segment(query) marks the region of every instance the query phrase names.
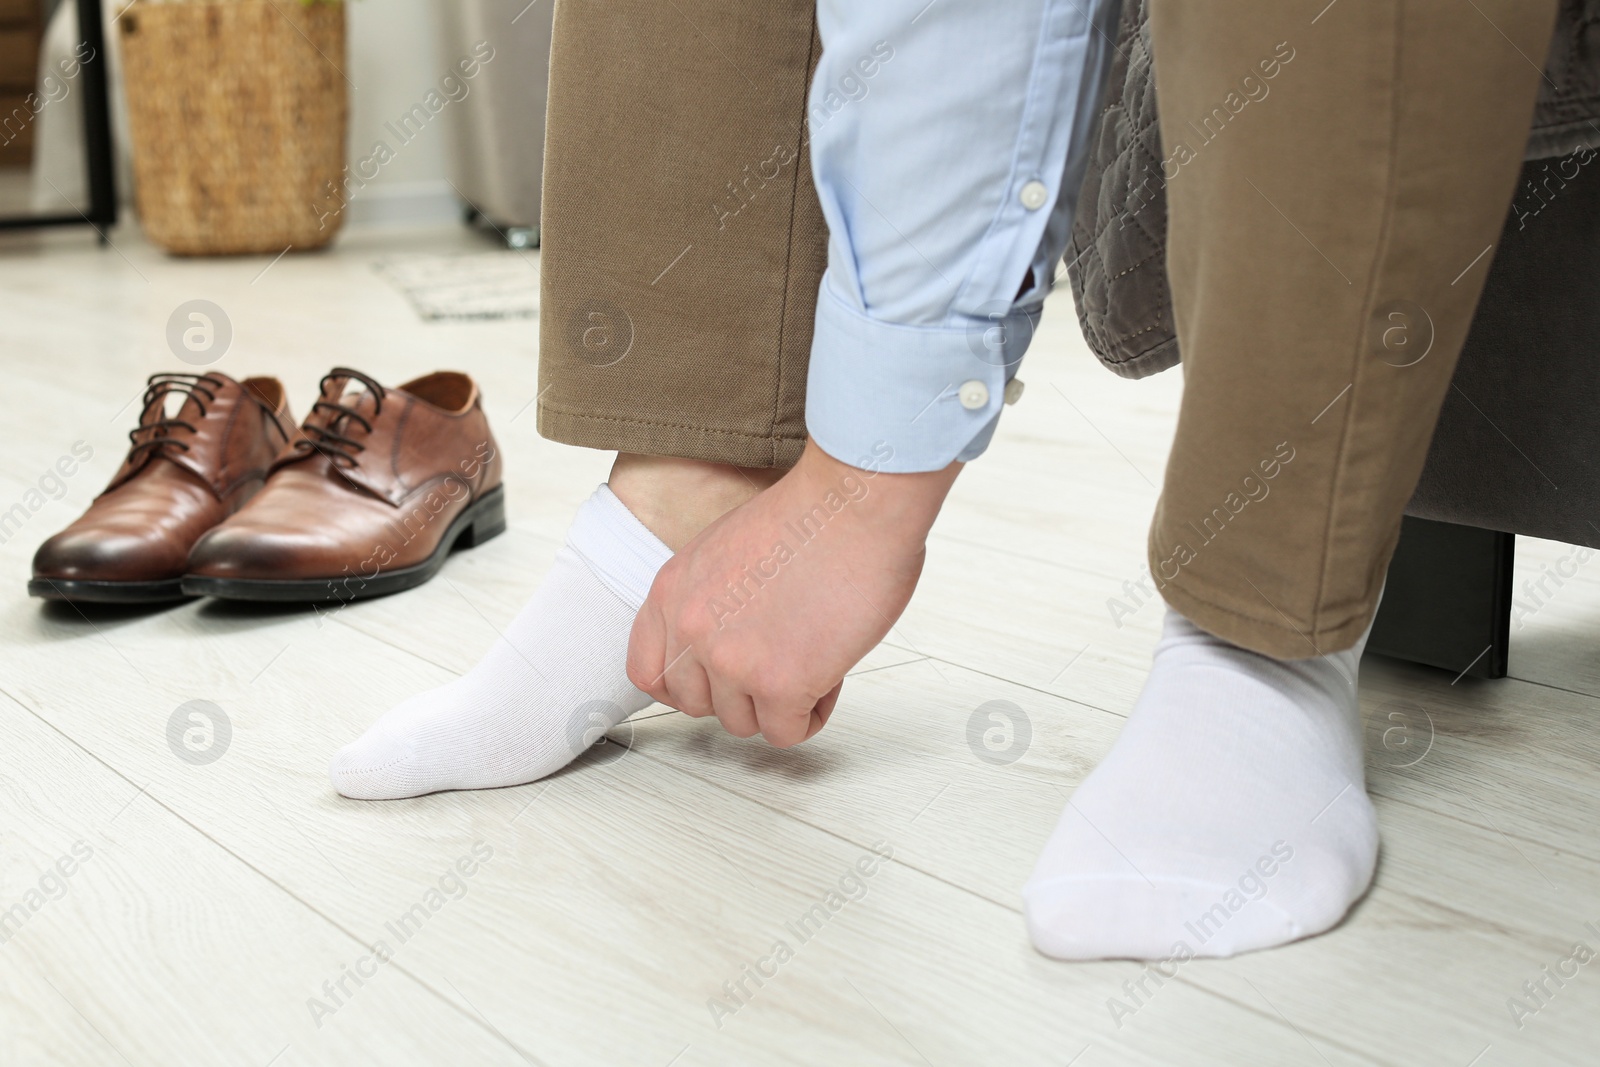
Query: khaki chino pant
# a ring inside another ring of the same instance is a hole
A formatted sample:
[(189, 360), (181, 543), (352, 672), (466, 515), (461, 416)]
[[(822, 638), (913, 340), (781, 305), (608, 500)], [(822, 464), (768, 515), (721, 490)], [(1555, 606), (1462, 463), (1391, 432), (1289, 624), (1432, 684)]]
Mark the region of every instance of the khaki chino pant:
[[(1515, 187), (1556, 0), (1341, 0), (1264, 4), (1250, 0), (1151, 0), (1169, 223), (1168, 259), (1186, 384), (1179, 424), (1149, 542), (1150, 570), (1167, 601), (1206, 630), (1267, 655), (1299, 658), (1350, 648), (1367, 628)], [(814, 302), (826, 256), (826, 232), (811, 180), (805, 138), (808, 77), (819, 53), (813, 2), (742, 5), (726, 0), (558, 0), (545, 170), (539, 429), (546, 437), (583, 446), (755, 466), (792, 466), (804, 443), (804, 393)]]

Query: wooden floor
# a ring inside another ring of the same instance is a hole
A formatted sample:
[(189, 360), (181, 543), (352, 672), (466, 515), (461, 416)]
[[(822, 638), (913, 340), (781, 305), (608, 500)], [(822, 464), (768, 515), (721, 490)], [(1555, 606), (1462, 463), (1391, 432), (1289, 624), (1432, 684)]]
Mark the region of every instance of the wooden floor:
[[(338, 798), (324, 774), (328, 756), (399, 699), (469, 668), (550, 565), (569, 515), (604, 475), (609, 457), (543, 442), (535, 431), (536, 325), (526, 321), (423, 324), (371, 266), (385, 254), (484, 247), (455, 230), (350, 234), (334, 254), (210, 262), (165, 260), (124, 229), (110, 250), (70, 233), (0, 241), (0, 512), (21, 501), (80, 440), (94, 456), (0, 548), (0, 1064), (261, 1065), (956, 1065), (1263, 1064), (1591, 1065), (1600, 1060), (1600, 965), (1571, 961), (1576, 944), (1600, 950), (1600, 567), (1588, 564), (1515, 631), (1510, 679), (1487, 683), (1371, 658), (1363, 667), (1369, 778), (1385, 834), (1377, 885), (1338, 930), (1295, 946), (1223, 962), (1190, 962), (1161, 982), (1132, 962), (1059, 965), (1028, 947), (1017, 892), (1069, 792), (1108, 749), (1139, 688), (1162, 610), (1156, 603), (1114, 622), (1106, 603), (1136, 577), (1181, 385), (1176, 373), (1130, 383), (1099, 369), (1082, 345), (1068, 297), (1057, 297), (1022, 372), (1028, 393), (954, 490), (910, 611), (849, 681), (831, 726), (802, 749), (781, 753), (654, 707), (564, 773), (527, 787), (372, 805)], [(216, 301), (232, 320), (233, 342), (217, 370), (281, 375), (301, 412), (328, 366), (348, 363), (393, 384), (442, 366), (477, 375), (507, 458), (511, 528), (417, 591), (324, 614), (189, 603), (162, 610), (77, 612), (23, 595), (33, 547), (83, 509), (119, 462), (145, 375), (181, 366), (165, 347), (167, 316), (194, 297)], [(169, 721), (192, 700), (215, 705), (214, 762), (185, 762), (169, 744)], [(997, 708), (1014, 719), (1015, 762), (995, 763), (983, 737)], [(1518, 569), (1537, 576), (1565, 547), (1522, 541)]]

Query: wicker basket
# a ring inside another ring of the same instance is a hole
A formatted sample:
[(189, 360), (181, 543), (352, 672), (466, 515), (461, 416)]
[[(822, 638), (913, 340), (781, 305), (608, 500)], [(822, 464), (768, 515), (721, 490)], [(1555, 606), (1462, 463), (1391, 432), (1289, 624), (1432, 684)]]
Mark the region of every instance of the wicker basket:
[(347, 110), (344, 4), (337, 2), (302, 3), (298, 0), (197, 0), (137, 4), (119, 18), (138, 213), (148, 238), (171, 253), (189, 255), (245, 254), (316, 248), (330, 241), (342, 222)]

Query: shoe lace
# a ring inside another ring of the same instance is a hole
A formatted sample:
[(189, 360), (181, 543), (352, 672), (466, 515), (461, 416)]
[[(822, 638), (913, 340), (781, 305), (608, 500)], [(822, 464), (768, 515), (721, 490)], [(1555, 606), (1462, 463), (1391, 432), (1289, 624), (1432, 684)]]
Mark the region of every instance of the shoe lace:
[[(206, 400), (215, 401), (214, 388), (220, 388), (223, 382), (208, 375), (177, 372), (164, 372), (149, 376), (143, 397), (144, 409), (140, 424), (128, 434), (131, 444), (127, 457), (130, 463), (144, 451), (158, 451), (169, 444), (189, 452), (189, 444), (173, 436), (174, 431), (181, 429), (193, 434), (198, 432), (194, 425), (184, 420), (165, 417), (166, 398), (175, 393), (194, 398), (202, 418), (206, 413)], [(140, 439), (148, 431), (150, 436)]]
[[(319, 398), (301, 429), (305, 435), (294, 443), (293, 449), (302, 456), (314, 451), (325, 456), (337, 467), (353, 468), (358, 465), (357, 453), (365, 451), (365, 445), (341, 432), (349, 429), (351, 422), (360, 424), (366, 434), (372, 432), (372, 423), (357, 410), (339, 402)], [(386, 391), (377, 381), (361, 372), (348, 368), (336, 367), (323, 377), (319, 387), (325, 397), (329, 383), (340, 380), (356, 380), (366, 386), (374, 398), (373, 417), (380, 414)], [(317, 424), (311, 420), (320, 410), (329, 416), (324, 424)]]

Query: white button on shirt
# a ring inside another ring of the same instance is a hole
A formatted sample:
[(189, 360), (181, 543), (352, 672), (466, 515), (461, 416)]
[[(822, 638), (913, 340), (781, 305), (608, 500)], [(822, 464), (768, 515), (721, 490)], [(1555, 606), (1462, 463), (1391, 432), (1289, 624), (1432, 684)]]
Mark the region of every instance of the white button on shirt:
[(824, 49), (809, 92), (808, 119), (813, 175), (830, 234), (827, 270), (818, 297), (808, 379), (806, 426), (816, 444), (841, 461), (890, 472), (928, 471), (975, 458), (987, 448), (1000, 415), (992, 397), (1015, 398), (1012, 384), (1068, 240), (1117, 31), (1118, 0), (944, 0), (930, 6), (926, 0), (818, 0), (818, 26)]

